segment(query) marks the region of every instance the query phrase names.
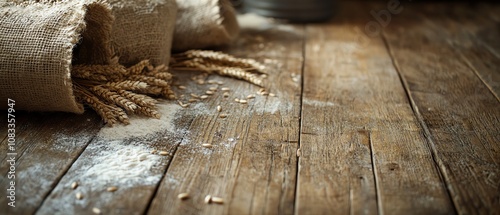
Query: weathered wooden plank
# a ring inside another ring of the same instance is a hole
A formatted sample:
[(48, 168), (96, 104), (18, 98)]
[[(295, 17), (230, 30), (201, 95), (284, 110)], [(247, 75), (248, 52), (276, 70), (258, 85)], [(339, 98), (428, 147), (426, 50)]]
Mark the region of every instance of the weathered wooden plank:
[[(186, 131), (182, 129), (189, 124), (190, 117), (175, 117), (184, 115), (179, 105), (173, 101), (165, 101), (158, 104), (159, 110), (162, 115), (162, 119), (154, 119), (143, 117), (131, 117), (131, 125), (118, 125), (101, 129), (95, 138), (81, 154), (43, 203), (36, 214), (91, 214), (95, 207), (105, 214), (143, 214), (147, 207), (156, 189), (158, 183), (162, 177), (171, 157)], [(79, 184), (76, 189), (71, 189), (71, 184), (75, 182)], [(117, 187), (116, 191), (112, 192), (107, 190), (110, 187)], [(78, 200), (77, 193), (81, 194), (82, 198)], [(160, 154), (162, 150), (166, 154)]]
[[(7, 154), (6, 142), (2, 142), (2, 156), (7, 156), (1, 160), (1, 175), (0, 186), (6, 189), (11, 187), (10, 184), (13, 178), (9, 178), (10, 175), (15, 175), (15, 208), (7, 205), (11, 200), (7, 198), (0, 198), (0, 211), (10, 214), (32, 214), (39, 206), (44, 199), (87, 145), (102, 125), (99, 118), (94, 113), (88, 112), (82, 115), (78, 115), (65, 113), (34, 113), (18, 112), (16, 116), (18, 120), (16, 123), (16, 143), (14, 147), (16, 155), (11, 156)], [(12, 171), (10, 161), (11, 157), (15, 157), (15, 174), (7, 173)]]
[(296, 205), (296, 214), (330, 214), (334, 212), (340, 214), (447, 214), (454, 213), (453, 207), (433, 161), (430, 150), (409, 104), (403, 87), (395, 70), (382, 40), (376, 36), (366, 39), (361, 29), (370, 21), (349, 21), (351, 16), (368, 16), (371, 9), (380, 9), (386, 5), (376, 4), (374, 8), (363, 8), (357, 2), (348, 8), (362, 8), (366, 15), (351, 12), (338, 15), (342, 21), (333, 20), (330, 24), (309, 25), (306, 31), (307, 35), (305, 61), (301, 140), (300, 145), (302, 155), (299, 160), (299, 172)]
[[(447, 39), (446, 35), (450, 35), (448, 27), (435, 28), (428, 23), (439, 23), (440, 16), (434, 16), (428, 15), (427, 20), (423, 20), (418, 16), (413, 16), (409, 13), (402, 16), (399, 24), (390, 25), (384, 34), (395, 64), (408, 88), (408, 93), (412, 100), (413, 108), (423, 127), (432, 149), (434, 157), (437, 162), (445, 180), (458, 213), (463, 214), (483, 214), (494, 213), (496, 209), (500, 207), (499, 196), (500, 179), (499, 175), (500, 147), (500, 112), (499, 103), (495, 97), (460, 57), (456, 52), (456, 48), (443, 41)], [(420, 11), (421, 7), (417, 7), (410, 10)], [(414, 23), (411, 25), (405, 25), (401, 23)]]
[(453, 43), (453, 47), (457, 48), (460, 53), (462, 58), (467, 64), (480, 78), (488, 87), (500, 102), (500, 54), (500, 33), (499, 22), (491, 20), (487, 15), (479, 12), (483, 10), (500, 11), (500, 7), (496, 4), (490, 4), (488, 8), (476, 6), (473, 11), (470, 8), (460, 4), (453, 4), (451, 12), (447, 14), (451, 20), (438, 21), (437, 26), (441, 25), (447, 29), (446, 33), (453, 37), (457, 38)]
[[(437, 31), (441, 31), (441, 37), (439, 42), (449, 44), (458, 53), (459, 59), (467, 64), (470, 68), (487, 86), (490, 90), (499, 100), (500, 90), (500, 57), (491, 46), (500, 46), (500, 30), (498, 27), (498, 22), (492, 20), (488, 17), (487, 12), (477, 12), (499, 9), (500, 7), (495, 4), (491, 4), (486, 10), (485, 5), (471, 5), (462, 3), (444, 4), (429, 3), (424, 7), (420, 6), (420, 10), (414, 12), (427, 21), (428, 28)], [(447, 29), (442, 32), (441, 29)]]
[[(229, 98), (224, 98), (219, 90), (214, 96), (202, 102), (198, 108), (205, 108), (206, 112), (196, 117), (189, 128), (190, 132), (179, 147), (152, 203), (149, 214), (293, 214), (293, 209), (296, 173), (296, 151), (298, 142), (300, 103), (300, 79), (302, 59), (289, 56), (301, 56), (302, 46), (293, 46), (273, 51), (282, 55), (271, 60), (263, 58), (257, 59), (266, 63), (269, 75), (266, 89), (278, 97), (258, 95), (259, 88), (243, 82), (226, 81), (225, 87), (232, 89)], [(267, 30), (257, 31), (253, 34), (261, 37), (264, 43), (282, 43), (301, 44), (303, 36), (302, 26), (284, 25), (275, 25)], [(293, 29), (293, 37), (280, 37), (267, 32), (284, 27)], [(204, 199), (207, 194), (224, 198), (224, 204), (205, 204)], [(235, 103), (234, 98), (244, 99), (250, 94), (255, 94), (256, 98), (248, 99), (248, 104)], [(184, 192), (190, 193), (191, 198), (183, 201), (177, 199), (177, 195)], [(252, 51), (235, 47), (235, 50), (243, 51), (242, 56), (252, 56)], [(212, 144), (213, 148), (204, 148), (201, 144)], [(216, 108), (219, 104), (222, 108), (222, 112), (218, 113)], [(245, 23), (242, 23), (243, 32), (251, 31), (245, 29)], [(227, 118), (220, 118), (220, 114), (228, 114)], [(244, 33), (242, 39), (246, 38)]]

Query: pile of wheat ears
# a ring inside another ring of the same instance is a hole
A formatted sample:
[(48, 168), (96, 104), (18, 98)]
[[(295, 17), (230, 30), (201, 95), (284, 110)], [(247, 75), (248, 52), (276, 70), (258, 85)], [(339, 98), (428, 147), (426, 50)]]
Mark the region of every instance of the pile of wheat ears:
[(255, 60), (238, 58), (220, 52), (201, 50), (193, 50), (173, 55), (169, 66), (164, 65), (154, 66), (146, 59), (128, 68), (119, 64), (117, 57), (108, 65), (74, 65), (71, 71), (75, 96), (78, 102), (85, 104), (97, 112), (109, 127), (118, 122), (129, 125), (129, 114), (143, 115), (156, 118), (161, 117), (156, 108), (157, 101), (154, 97), (161, 97), (173, 100), (177, 98), (171, 88), (172, 76), (168, 69), (179, 70), (192, 70), (203, 71), (210, 74), (214, 73), (241, 79), (261, 87), (266, 74), (263, 72), (264, 66)]

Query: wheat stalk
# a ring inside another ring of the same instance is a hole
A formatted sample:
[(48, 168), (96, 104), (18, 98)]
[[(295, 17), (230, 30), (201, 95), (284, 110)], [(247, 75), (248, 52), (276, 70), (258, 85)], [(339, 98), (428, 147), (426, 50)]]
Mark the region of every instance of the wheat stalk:
[(74, 93), (77, 100), (82, 103), (86, 104), (97, 112), (106, 124), (112, 125), (118, 122), (129, 124), (129, 119), (126, 112), (149, 116), (159, 118), (160, 114), (156, 110), (156, 100), (146, 95), (164, 96), (166, 98), (175, 99), (175, 95), (170, 87), (170, 83), (172, 76), (168, 71), (168, 67), (161, 65), (157, 67), (153, 67), (148, 60), (144, 60), (133, 66), (126, 68), (116, 63), (108, 65), (77, 65), (73, 66), (72, 71), (74, 86)]
[(170, 65), (173, 69), (180, 70), (200, 70), (209, 73), (215, 73), (224, 76), (228, 76), (244, 80), (248, 82), (259, 86), (263, 86), (263, 77), (265, 66), (252, 59), (247, 59), (237, 58), (221, 52), (198, 50), (191, 50), (186, 52), (178, 54), (172, 56), (172, 62)]
[[(153, 66), (147, 59), (127, 68), (119, 64), (119, 58), (114, 56), (109, 65), (74, 65), (71, 72), (74, 85), (74, 93), (77, 100), (95, 110), (107, 125), (112, 125), (118, 122), (129, 124), (128, 114), (138, 114), (157, 118), (161, 115), (156, 109), (156, 100), (148, 95), (165, 97), (172, 100), (177, 98), (171, 87), (172, 76), (167, 65)], [(206, 77), (207, 73), (215, 73), (220, 75), (238, 78), (259, 86), (263, 84), (264, 65), (254, 60), (238, 58), (220, 52), (197, 50), (194, 50), (172, 56), (170, 67), (179, 70), (197, 70), (206, 71), (199, 77)]]

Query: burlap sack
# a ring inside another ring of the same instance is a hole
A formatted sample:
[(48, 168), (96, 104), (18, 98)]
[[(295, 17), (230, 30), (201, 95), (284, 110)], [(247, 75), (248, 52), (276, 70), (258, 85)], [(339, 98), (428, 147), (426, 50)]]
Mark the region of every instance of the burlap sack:
[[(74, 100), (70, 73), (73, 57), (76, 61), (92, 63), (106, 63), (110, 56), (110, 52), (106, 45), (110, 35), (108, 30), (111, 26), (112, 18), (108, 5), (95, 1), (64, 1), (39, 3), (33, 2), (18, 3), (2, 1), (0, 3), (0, 100), (5, 109), (8, 98), (15, 100), (15, 108), (19, 110), (60, 111), (83, 113), (83, 107)], [(80, 39), (82, 41), (77, 53), (73, 54), (74, 47), (79, 43)]]
[(134, 64), (145, 59), (149, 59), (154, 65), (164, 64), (168, 64), (170, 54), (177, 9), (175, 0), (107, 0), (111, 5), (115, 20), (113, 24), (112, 37), (112, 43), (116, 53), (120, 58), (120, 63), (126, 65)]
[[(0, 101), (5, 101), (9, 98), (16, 101), (16, 109), (36, 111), (60, 111), (82, 113), (84, 108), (74, 100), (71, 76), (71, 65), (76, 64), (109, 64), (114, 53), (119, 56), (121, 64), (130, 65), (149, 58), (154, 64), (167, 63), (169, 59), (176, 11), (176, 0), (35, 0), (31, 1), (15, 0), (0, 0)], [(182, 9), (175, 23), (176, 50), (180, 50), (215, 46), (229, 43), (238, 33), (238, 25), (232, 8), (229, 2), (225, 0), (177, 0)], [(6, 108), (6, 103), (0, 108)]]
[[(83, 107), (75, 101), (70, 73), (72, 64), (107, 64), (114, 54), (120, 56), (120, 63), (127, 65), (133, 64), (145, 59), (149, 59), (156, 64), (167, 63), (170, 56), (171, 44), (176, 13), (175, 0), (111, 0), (110, 3), (100, 0), (48, 0), (42, 1), (0, 0), (0, 101), (5, 101), (9, 98), (16, 100), (16, 109), (21, 110), (44, 111), (61, 111), (79, 113), (83, 113)], [(6, 108), (7, 101), (1, 107)], [(117, 19), (113, 22), (113, 14)]]
[(228, 0), (177, 0), (178, 12), (175, 28), (172, 48), (176, 51), (184, 51), (190, 49), (200, 49), (229, 44), (239, 33), (239, 27), (236, 19), (235, 12), (231, 4)]

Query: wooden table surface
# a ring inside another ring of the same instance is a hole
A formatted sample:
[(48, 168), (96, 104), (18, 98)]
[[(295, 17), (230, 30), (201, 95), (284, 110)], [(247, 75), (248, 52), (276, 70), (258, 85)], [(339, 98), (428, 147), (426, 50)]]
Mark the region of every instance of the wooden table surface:
[[(106, 128), (92, 110), (80, 115), (65, 113), (38, 113), (16, 112), (15, 208), (8, 206), (9, 172), (13, 167), (9, 164), (7, 129), (0, 129), (0, 186), (4, 191), (0, 201), (0, 214), (91, 214), (98, 208), (102, 214), (473, 214), (500, 214), (500, 5), (483, 3), (473, 4), (460, 3), (402, 2), (402, 8), (394, 8), (385, 1), (365, 2), (340, 2), (337, 15), (327, 23), (294, 24), (247, 15), (241, 16), (242, 33), (233, 45), (223, 50), (237, 56), (257, 59), (267, 65), (266, 89), (277, 96), (264, 96), (257, 94), (260, 88), (238, 80), (212, 75), (205, 79), (225, 82), (221, 87), (231, 88), (229, 99), (220, 92), (187, 108), (180, 108), (175, 101), (163, 101), (161, 105), (163, 115), (160, 120), (133, 119), (129, 129), (118, 126)], [(188, 87), (177, 92), (185, 102), (191, 93), (201, 94), (214, 84), (196, 84), (190, 78), (201, 73), (176, 71), (177, 83)], [(224, 204), (204, 204), (205, 195), (222, 197)], [(235, 103), (234, 98), (244, 98), (251, 93), (257, 95), (246, 104)], [(227, 118), (221, 118), (215, 107), (220, 105)], [(167, 151), (167, 155), (151, 154), (150, 150)], [(189, 199), (178, 199), (179, 193), (189, 193)], [(111, 193), (105, 189), (114, 185), (119, 189)], [(6, 114), (1, 114), (0, 119), (5, 126)], [(73, 181), (80, 184), (74, 189), (70, 188)], [(204, 148), (201, 144), (212, 144), (213, 148)], [(81, 193), (83, 198), (78, 200), (75, 193)]]

